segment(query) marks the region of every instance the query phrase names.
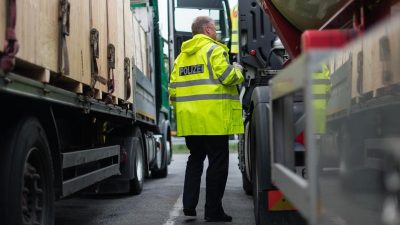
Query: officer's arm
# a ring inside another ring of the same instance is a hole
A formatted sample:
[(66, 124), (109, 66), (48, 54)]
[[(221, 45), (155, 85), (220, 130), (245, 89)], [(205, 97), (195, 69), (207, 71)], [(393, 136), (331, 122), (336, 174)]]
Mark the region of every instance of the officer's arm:
[(175, 84), (177, 76), (177, 69), (176, 63), (173, 68), (173, 70), (170, 77), (170, 81), (168, 85), (168, 89), (170, 100), (175, 110), (176, 108), (176, 103), (175, 99), (176, 95), (176, 91)]
[(215, 48), (211, 56), (211, 64), (213, 68), (213, 71), (222, 84), (229, 86), (240, 84), (244, 81), (244, 78), (240, 70), (229, 64), (229, 60), (228, 55), (222, 47), (219, 47)]

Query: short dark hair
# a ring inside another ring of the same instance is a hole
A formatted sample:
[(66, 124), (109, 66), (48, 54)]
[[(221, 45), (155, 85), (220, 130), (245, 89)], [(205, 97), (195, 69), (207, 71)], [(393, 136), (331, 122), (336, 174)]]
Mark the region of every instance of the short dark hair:
[(214, 22), (212, 18), (208, 16), (200, 16), (196, 18), (195, 19), (193, 22), (191, 27), (193, 36), (197, 34), (204, 34), (204, 29), (205, 25), (210, 24), (208, 23)]

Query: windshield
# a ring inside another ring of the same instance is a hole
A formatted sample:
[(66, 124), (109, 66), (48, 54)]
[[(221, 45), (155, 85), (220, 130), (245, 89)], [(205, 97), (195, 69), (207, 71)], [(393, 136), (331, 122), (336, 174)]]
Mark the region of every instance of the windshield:
[(229, 38), (229, 32), (227, 22), (228, 24), (226, 8), (224, 4), (224, 9), (220, 10), (214, 9), (204, 9), (182, 8), (175, 8), (175, 30), (179, 32), (187, 32), (191, 33), (191, 25), (195, 18), (199, 16), (209, 16), (214, 19), (216, 27), (217, 32), (218, 40), (226, 40), (226, 38)]

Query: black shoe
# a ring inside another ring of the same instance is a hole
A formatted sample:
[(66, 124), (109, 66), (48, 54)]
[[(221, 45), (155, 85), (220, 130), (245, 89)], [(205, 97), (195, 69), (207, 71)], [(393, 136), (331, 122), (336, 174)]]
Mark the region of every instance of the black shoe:
[(196, 210), (195, 209), (191, 209), (185, 208), (183, 210), (185, 216), (197, 216)]
[(230, 222), (232, 221), (232, 217), (224, 213), (223, 215), (215, 217), (211, 217), (205, 216), (204, 220), (205, 219), (208, 222)]

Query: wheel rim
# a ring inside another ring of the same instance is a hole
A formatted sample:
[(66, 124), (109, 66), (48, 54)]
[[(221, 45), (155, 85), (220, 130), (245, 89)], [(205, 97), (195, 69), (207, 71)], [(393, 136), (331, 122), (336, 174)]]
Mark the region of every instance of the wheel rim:
[(142, 181), (144, 176), (143, 173), (143, 160), (142, 149), (140, 149), (142, 148), (138, 149), (136, 160), (136, 168), (138, 181)]
[(25, 164), (21, 197), (22, 195), (22, 216), (24, 225), (35, 224), (43, 224), (44, 216), (44, 212), (47, 206), (46, 203), (46, 197), (44, 187), (44, 182), (43, 178), (45, 176), (41, 162), (40, 151), (36, 148), (32, 148), (28, 153), (27, 158)]
[(161, 169), (162, 163), (162, 149), (158, 147), (157, 148), (157, 156), (156, 158), (157, 162), (156, 160), (157, 164), (157, 169)]

